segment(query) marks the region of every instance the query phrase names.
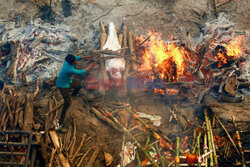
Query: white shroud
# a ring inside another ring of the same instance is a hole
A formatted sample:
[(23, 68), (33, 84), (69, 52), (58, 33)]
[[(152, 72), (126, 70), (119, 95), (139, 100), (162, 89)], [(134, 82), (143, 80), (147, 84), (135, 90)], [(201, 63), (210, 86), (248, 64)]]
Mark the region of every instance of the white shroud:
[[(110, 73), (112, 78), (119, 79), (121, 78), (121, 70), (122, 72), (125, 68), (125, 63), (124, 58), (112, 58), (114, 59), (109, 59), (105, 61), (105, 66), (106, 70)], [(107, 49), (109, 50), (116, 51), (120, 49), (121, 49), (121, 47), (118, 41), (118, 40), (114, 24), (112, 23), (113, 22), (109, 23), (109, 30), (107, 40), (104, 46), (103, 45), (103, 50)], [(109, 56), (111, 55), (105, 55), (104, 53), (104, 57)]]

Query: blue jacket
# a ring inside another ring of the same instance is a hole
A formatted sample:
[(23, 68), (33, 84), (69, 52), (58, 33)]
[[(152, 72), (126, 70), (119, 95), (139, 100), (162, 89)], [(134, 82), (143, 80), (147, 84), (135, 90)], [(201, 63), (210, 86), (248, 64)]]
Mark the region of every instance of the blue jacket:
[[(72, 83), (72, 74), (76, 74), (80, 75), (86, 73), (86, 70), (85, 69), (79, 70), (74, 67), (75, 66), (70, 64), (66, 61), (65, 61), (63, 66), (57, 78), (56, 83), (56, 87), (61, 88), (69, 88), (71, 83)], [(76, 56), (76, 60), (78, 61), (81, 60), (81, 56)]]

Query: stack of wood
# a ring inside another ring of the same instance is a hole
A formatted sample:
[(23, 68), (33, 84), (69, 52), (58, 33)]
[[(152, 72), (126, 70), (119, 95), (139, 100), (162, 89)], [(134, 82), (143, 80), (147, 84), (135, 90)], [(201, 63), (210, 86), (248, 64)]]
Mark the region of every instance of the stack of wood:
[(14, 87), (5, 85), (1, 93), (1, 105), (0, 103), (1, 113), (0, 128), (3, 130), (17, 130), (30, 131), (33, 129), (39, 130), (40, 125), (34, 123), (34, 99), (38, 93), (39, 91), (39, 78), (37, 78), (37, 84), (36, 91), (33, 93), (26, 93), (24, 97), (24, 92), (17, 92)]

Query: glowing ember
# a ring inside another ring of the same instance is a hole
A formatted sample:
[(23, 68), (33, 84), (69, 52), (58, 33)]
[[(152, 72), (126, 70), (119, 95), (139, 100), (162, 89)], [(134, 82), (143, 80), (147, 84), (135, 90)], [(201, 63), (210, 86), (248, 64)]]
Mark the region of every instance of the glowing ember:
[(163, 96), (165, 93), (166, 92), (162, 89), (160, 89), (154, 88), (154, 93), (158, 94), (162, 94)]
[(178, 95), (179, 91), (180, 90), (174, 89), (167, 89), (167, 94), (170, 95)]
[(185, 64), (184, 60), (187, 56), (185, 54), (185, 49), (177, 46), (176, 44), (172, 43), (168, 43), (164, 42), (161, 38), (161, 34), (155, 33), (150, 32), (148, 35), (150, 36), (150, 40), (147, 42), (147, 46), (144, 53), (143, 57), (144, 62), (139, 70), (144, 70), (157, 69), (160, 78), (169, 81), (174, 82), (178, 80), (178, 78), (184, 74), (186, 65)]

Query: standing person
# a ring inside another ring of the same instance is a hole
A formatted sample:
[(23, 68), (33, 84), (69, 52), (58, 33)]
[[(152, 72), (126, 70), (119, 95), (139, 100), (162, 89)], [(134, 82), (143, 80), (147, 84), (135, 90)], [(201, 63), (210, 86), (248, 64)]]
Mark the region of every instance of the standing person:
[[(94, 57), (92, 56), (75, 56), (71, 54), (70, 54), (66, 56), (64, 64), (57, 78), (56, 83), (56, 87), (59, 88), (60, 91), (62, 96), (63, 96), (64, 102), (63, 108), (59, 120), (55, 120), (56, 128), (58, 130), (64, 133), (66, 132), (66, 129), (63, 128), (64, 120), (67, 109), (69, 108), (71, 104), (70, 91), (71, 86), (74, 86), (74, 83), (72, 83), (72, 75), (74, 74), (81, 75), (85, 73), (91, 68), (92, 68), (94, 64), (90, 64), (86, 69), (77, 70), (74, 66), (76, 63), (76, 61), (80, 61), (78, 60)], [(74, 87), (74, 90), (72, 94), (76, 95), (80, 89), (81, 88), (79, 85), (78, 87)]]

